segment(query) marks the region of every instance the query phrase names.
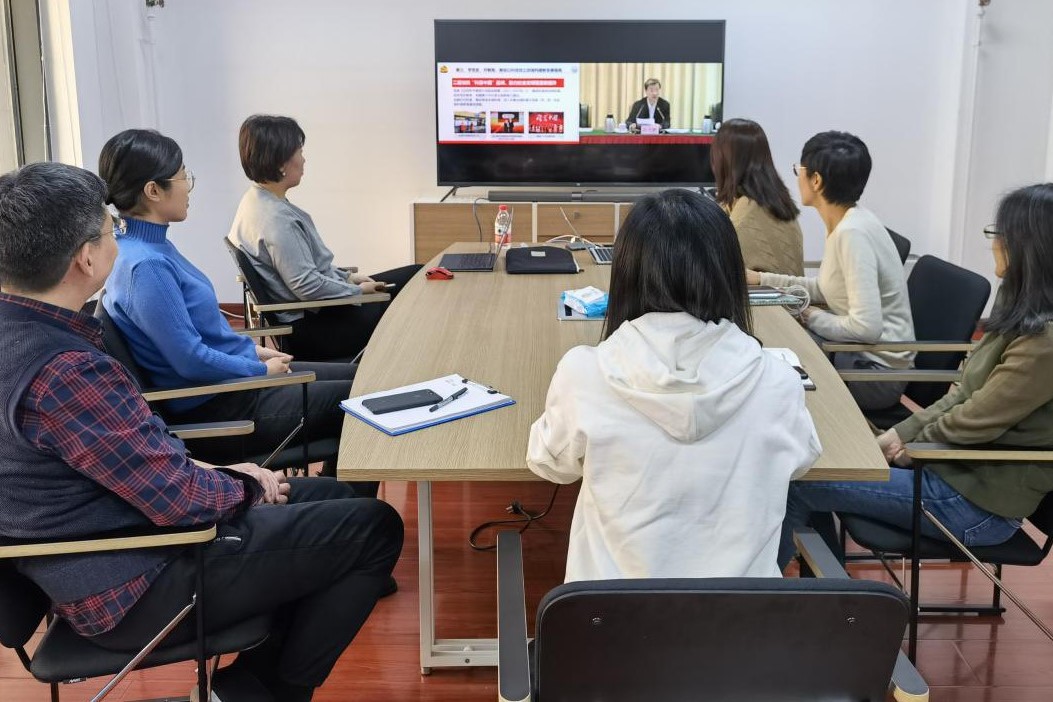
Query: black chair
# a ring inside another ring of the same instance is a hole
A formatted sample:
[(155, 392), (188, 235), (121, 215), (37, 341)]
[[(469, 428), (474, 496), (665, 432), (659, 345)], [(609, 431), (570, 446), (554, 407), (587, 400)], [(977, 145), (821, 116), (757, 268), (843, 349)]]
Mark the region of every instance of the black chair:
[[(765, 578), (667, 579), (591, 581), (560, 585), (549, 592), (538, 607), (533, 648), (528, 647), (524, 601), (521, 536), (507, 530), (498, 534), (499, 699), (546, 702), (589, 700), (605, 701), (702, 699), (714, 701), (885, 700), (898, 663), (902, 637), (908, 617), (906, 598), (893, 587), (872, 581)], [(912, 700), (928, 698), (915, 673)]]
[[(918, 259), (908, 279), (907, 284), (916, 341), (864, 344), (825, 342), (822, 348), (828, 353), (848, 351), (892, 351), (909, 350), (917, 352), (914, 369), (904, 370), (839, 371), (843, 380), (856, 382), (900, 380), (909, 380), (903, 395), (919, 406), (926, 407), (942, 397), (959, 375), (958, 371), (967, 351), (972, 348), (972, 341), (978, 322), (990, 295), (991, 286), (987, 279), (975, 273), (927, 254)], [(865, 411), (865, 415), (877, 428), (886, 429), (910, 416), (910, 410), (901, 404), (888, 409)]]
[[(127, 347), (122, 334), (106, 310), (101, 298), (94, 315), (101, 323), (106, 351), (123, 365), (137, 382), (146, 401), (152, 403), (174, 399), (231, 392), (259, 390), (263, 388), (299, 384), (303, 390), (303, 406), (306, 419), (307, 395), (307, 384), (315, 380), (315, 372), (303, 371), (284, 374), (232, 379), (204, 385), (162, 389), (151, 389), (148, 380)], [(305, 474), (309, 464), (336, 455), (339, 447), (339, 439), (331, 438), (311, 441), (305, 430), (299, 432), (298, 440), (280, 451), (271, 461), (269, 467), (276, 469), (300, 468)], [(210, 423), (203, 425), (177, 425), (180, 437), (186, 440), (204, 438), (222, 435), (208, 430), (218, 423)], [(269, 456), (269, 452), (259, 452), (245, 446), (242, 460), (260, 464)], [(247, 434), (252, 432), (252, 421), (246, 420), (232, 424), (243, 429), (234, 433)], [(210, 460), (207, 451), (196, 450), (201, 459)], [(217, 457), (216, 463), (224, 463), (221, 458)], [(187, 428), (197, 430), (188, 434)]]
[(898, 252), (901, 263), (906, 264), (908, 258), (911, 250), (912, 245), (910, 240), (894, 231), (886, 227), (887, 230)]
[[(1053, 640), (1053, 634), (1001, 581), (1002, 566), (1034, 566), (1040, 564), (1053, 548), (1053, 494), (1046, 495), (1028, 521), (1048, 537), (1040, 546), (1021, 529), (1007, 542), (993, 546), (966, 548), (962, 544), (923, 536), (920, 531), (922, 517), (932, 521), (945, 535), (951, 536), (925, 508), (920, 496), (924, 464), (934, 462), (1020, 462), (1053, 464), (1053, 450), (1015, 449), (1004, 447), (969, 447), (916, 443), (905, 447), (914, 464), (913, 529), (903, 529), (874, 519), (846, 513), (838, 514), (842, 527), (856, 543), (877, 555), (893, 579), (902, 587), (903, 585), (888, 562), (888, 558), (908, 558), (911, 562), (910, 584), (911, 614), (908, 630), (908, 656), (913, 662), (916, 651), (918, 613), (972, 613), (980, 615), (998, 615), (1005, 611), (1000, 599), (1003, 591)], [(973, 561), (994, 585), (991, 605), (919, 605), (920, 569), (922, 560)], [(993, 574), (979, 564), (994, 565)]]
[[(0, 539), (0, 644), (15, 651), (26, 670), (38, 680), (51, 685), (51, 700), (59, 700), (58, 683), (77, 682), (89, 677), (114, 676), (92, 700), (102, 700), (133, 670), (192, 660), (198, 662), (197, 693), (200, 700), (209, 700), (208, 660), (223, 654), (239, 652), (257, 646), (267, 638), (271, 625), (270, 616), (255, 617), (220, 631), (204, 634), (203, 567), (203, 545), (215, 538), (216, 526), (207, 525), (195, 528), (152, 529), (136, 534), (101, 534), (90, 538), (47, 542)], [(124, 653), (102, 648), (78, 634), (63, 620), (54, 618), (31, 655), (25, 647), (52, 604), (42, 590), (16, 570), (10, 559), (53, 556), (63, 554), (190, 546), (196, 550), (198, 574), (196, 593), (165, 628), (141, 651)], [(189, 643), (166, 645), (163, 636), (192, 612), (196, 614), (196, 638)]]
[[(317, 310), (326, 307), (356, 305), (389, 301), (392, 297), (387, 293), (373, 293), (333, 299), (309, 301), (289, 302), (276, 299), (252, 264), (247, 254), (228, 239), (224, 238), (224, 243), (238, 270), (243, 287), (243, 298), (245, 302), (245, 317), (247, 325), (251, 328), (258, 329), (265, 334), (268, 329), (281, 328), (282, 324), (276, 315), (281, 312)], [(277, 348), (283, 348), (280, 334), (273, 339)]]

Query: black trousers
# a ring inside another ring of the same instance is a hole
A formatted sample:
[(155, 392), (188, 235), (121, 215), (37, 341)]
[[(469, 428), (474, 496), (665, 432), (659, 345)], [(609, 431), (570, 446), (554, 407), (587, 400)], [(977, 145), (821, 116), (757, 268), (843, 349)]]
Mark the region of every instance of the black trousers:
[[(205, 403), (187, 412), (168, 416), (169, 423), (185, 423), (252, 419), (256, 426), (252, 435), (203, 439), (186, 442), (195, 457), (216, 464), (226, 464), (243, 461), (246, 456), (267, 456), (299, 424), (303, 411), (303, 387), (298, 385), (216, 395)], [(307, 403), (308, 421), (306, 427), (308, 439), (340, 438), (344, 414), (338, 404), (349, 397), (356, 366), (348, 363), (306, 363), (292, 362), (292, 371), (314, 371), (318, 379), (307, 385)], [(322, 459), (335, 462), (336, 450)], [(290, 446), (300, 445), (298, 436)]]
[[(204, 602), (206, 631), (216, 631), (261, 614), (272, 613), (272, 631), (265, 644), (239, 655), (235, 665), (247, 669), (280, 700), (285, 687), (310, 688), (320, 686), (370, 614), (399, 557), (403, 541), (403, 522), (392, 506), (374, 499), (348, 498), (352, 490), (334, 480), (325, 478), (293, 479), (289, 505), (259, 505), (219, 527), (219, 537), (205, 547), (205, 581)], [(123, 651), (139, 650), (190, 600), (195, 584), (195, 559), (189, 549), (168, 564), (147, 591), (115, 628), (92, 639), (103, 647)], [(187, 616), (165, 641), (174, 644), (194, 639), (194, 615)]]
[[(283, 343), (291, 355), (300, 360), (321, 361), (339, 358), (348, 359), (355, 357), (367, 344), (372, 334), (391, 302), (321, 308), (315, 312), (306, 312), (303, 318), (292, 322), (293, 333), (284, 339)], [(392, 302), (413, 276), (420, 270), (421, 266), (415, 264), (371, 275), (374, 280), (397, 284), (396, 289), (392, 291)]]

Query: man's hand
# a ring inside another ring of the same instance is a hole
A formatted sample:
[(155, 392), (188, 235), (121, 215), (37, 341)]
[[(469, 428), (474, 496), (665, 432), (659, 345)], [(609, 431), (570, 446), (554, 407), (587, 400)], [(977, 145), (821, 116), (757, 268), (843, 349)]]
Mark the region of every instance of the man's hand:
[(241, 463), (227, 466), (228, 469), (248, 475), (257, 480), (264, 489), (262, 502), (266, 504), (284, 504), (288, 502), (288, 497), (291, 487), (285, 475), (280, 472), (261, 468), (255, 463)]

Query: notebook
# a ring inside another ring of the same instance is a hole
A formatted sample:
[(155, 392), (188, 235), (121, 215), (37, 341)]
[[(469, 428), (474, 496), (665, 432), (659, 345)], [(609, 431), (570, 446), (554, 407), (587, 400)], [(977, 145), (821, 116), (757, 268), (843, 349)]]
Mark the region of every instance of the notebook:
[(767, 353), (786, 362), (797, 370), (800, 376), (805, 390), (816, 390), (816, 385), (802, 367), (799, 357), (789, 348), (766, 348), (762, 349)]
[(749, 304), (753, 306), (779, 305), (790, 306), (800, 304), (800, 298), (787, 294), (776, 288), (768, 286), (758, 285), (750, 285), (748, 288), (748, 296)]
[[(457, 373), (432, 380), (351, 398), (340, 403), (341, 409), (388, 435), (395, 436), (514, 404), (514, 399), (489, 387), (464, 378)], [(445, 406), (433, 411), (427, 406), (403, 410), (377, 415), (372, 413), (361, 404), (363, 400), (393, 394), (429, 388), (445, 399), (462, 389), (466, 389), (465, 393)]]
[(496, 265), (497, 253), (449, 253), (443, 255), (439, 262), (439, 266), (455, 272), (479, 272), (492, 271)]
[(613, 246), (598, 245), (589, 248), (588, 250), (594, 261), (598, 265), (611, 265), (613, 258)]

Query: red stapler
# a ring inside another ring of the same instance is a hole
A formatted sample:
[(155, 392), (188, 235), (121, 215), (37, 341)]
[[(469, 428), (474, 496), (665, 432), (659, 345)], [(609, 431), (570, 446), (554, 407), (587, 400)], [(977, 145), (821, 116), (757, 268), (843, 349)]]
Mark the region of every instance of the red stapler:
[(425, 275), (428, 280), (448, 280), (454, 278), (454, 274), (446, 268), (437, 266), (429, 269), (426, 271)]

